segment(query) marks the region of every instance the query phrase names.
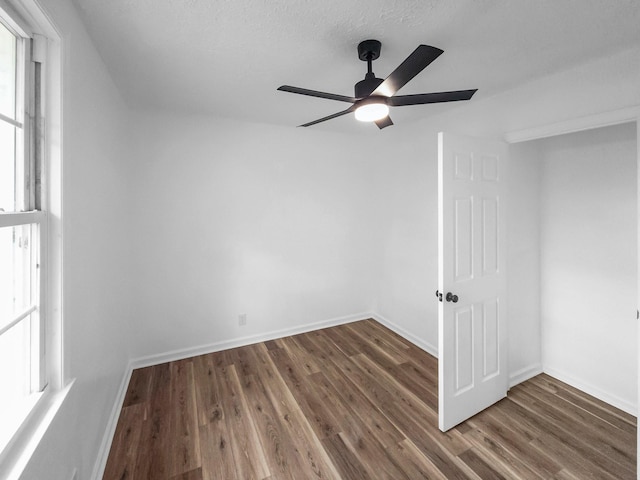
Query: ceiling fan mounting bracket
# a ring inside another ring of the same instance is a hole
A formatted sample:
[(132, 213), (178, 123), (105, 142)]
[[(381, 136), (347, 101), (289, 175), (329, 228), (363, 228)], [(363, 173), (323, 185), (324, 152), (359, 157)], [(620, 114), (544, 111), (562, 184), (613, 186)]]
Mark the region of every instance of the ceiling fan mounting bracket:
[(381, 47), (381, 42), (377, 40), (366, 40), (359, 43), (358, 48), (358, 56), (360, 60), (365, 61), (371, 61), (375, 60), (380, 57)]

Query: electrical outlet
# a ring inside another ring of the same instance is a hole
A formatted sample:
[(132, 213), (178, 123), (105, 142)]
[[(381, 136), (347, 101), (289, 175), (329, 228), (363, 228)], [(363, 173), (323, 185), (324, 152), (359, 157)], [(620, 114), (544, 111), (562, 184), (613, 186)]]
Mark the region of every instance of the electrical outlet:
[(247, 321), (247, 314), (240, 314), (238, 317), (238, 322), (239, 326), (243, 326), (246, 325)]

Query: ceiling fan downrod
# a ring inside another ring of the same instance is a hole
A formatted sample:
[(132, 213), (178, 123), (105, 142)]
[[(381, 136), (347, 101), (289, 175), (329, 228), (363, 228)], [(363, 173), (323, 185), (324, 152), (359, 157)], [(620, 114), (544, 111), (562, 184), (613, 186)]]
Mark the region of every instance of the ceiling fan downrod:
[(355, 98), (364, 98), (370, 95), (383, 81), (383, 79), (376, 78), (372, 68), (372, 62), (378, 58), (379, 58), (381, 50), (381, 42), (377, 40), (366, 40), (359, 43), (358, 48), (358, 56), (360, 60), (367, 62), (367, 73), (362, 81), (356, 83), (354, 88)]

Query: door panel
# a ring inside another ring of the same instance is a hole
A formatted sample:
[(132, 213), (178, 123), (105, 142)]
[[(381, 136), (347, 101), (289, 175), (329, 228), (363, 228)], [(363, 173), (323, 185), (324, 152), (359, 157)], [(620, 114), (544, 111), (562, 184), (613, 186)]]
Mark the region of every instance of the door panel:
[(456, 379), (456, 394), (466, 391), (473, 387), (474, 373), (473, 363), (474, 365), (473, 338), (473, 307), (462, 309), (455, 312), (455, 323), (456, 363), (455, 367)]
[(498, 202), (493, 198), (483, 198), (482, 213), (483, 213), (482, 224), (482, 239), (483, 243), (482, 247), (482, 276), (488, 276), (497, 274), (499, 254), (498, 249), (499, 245), (498, 240)]
[[(506, 319), (504, 315), (506, 288), (505, 252), (506, 242), (505, 192), (506, 144), (441, 133), (439, 137), (439, 290), (444, 293), (439, 308), (439, 427), (445, 431), (504, 397), (507, 389), (506, 348)], [(446, 301), (449, 292), (458, 296), (457, 301)]]
[(483, 380), (487, 380), (500, 373), (499, 362), (500, 358), (499, 345), (500, 338), (499, 331), (498, 308), (497, 300), (493, 299), (485, 303), (483, 311), (483, 348), (484, 352), (483, 359), (484, 363), (483, 368)]
[(462, 199), (454, 199), (455, 204), (454, 217), (454, 227), (455, 231), (454, 235), (455, 241), (455, 281), (462, 281), (471, 279), (473, 274), (472, 234), (468, 227), (472, 220), (473, 204), (473, 199), (464, 198)]

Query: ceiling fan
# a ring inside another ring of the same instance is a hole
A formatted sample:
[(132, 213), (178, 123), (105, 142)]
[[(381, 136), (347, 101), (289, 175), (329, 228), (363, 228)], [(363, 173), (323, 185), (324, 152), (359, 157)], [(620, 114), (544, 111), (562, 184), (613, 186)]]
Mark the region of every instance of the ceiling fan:
[(380, 56), (381, 42), (377, 40), (365, 40), (358, 45), (358, 55), (360, 60), (367, 62), (368, 70), (363, 80), (355, 84), (355, 93), (353, 97), (323, 92), (285, 85), (278, 87), (279, 91), (288, 92), (350, 103), (350, 107), (345, 110), (301, 125), (301, 127), (307, 127), (354, 112), (357, 120), (368, 122), (374, 122), (381, 129), (394, 124), (389, 116), (389, 107), (469, 100), (478, 89), (396, 96), (395, 93), (443, 53), (441, 49), (426, 45), (420, 45), (385, 79), (376, 78), (372, 70), (372, 62)]

